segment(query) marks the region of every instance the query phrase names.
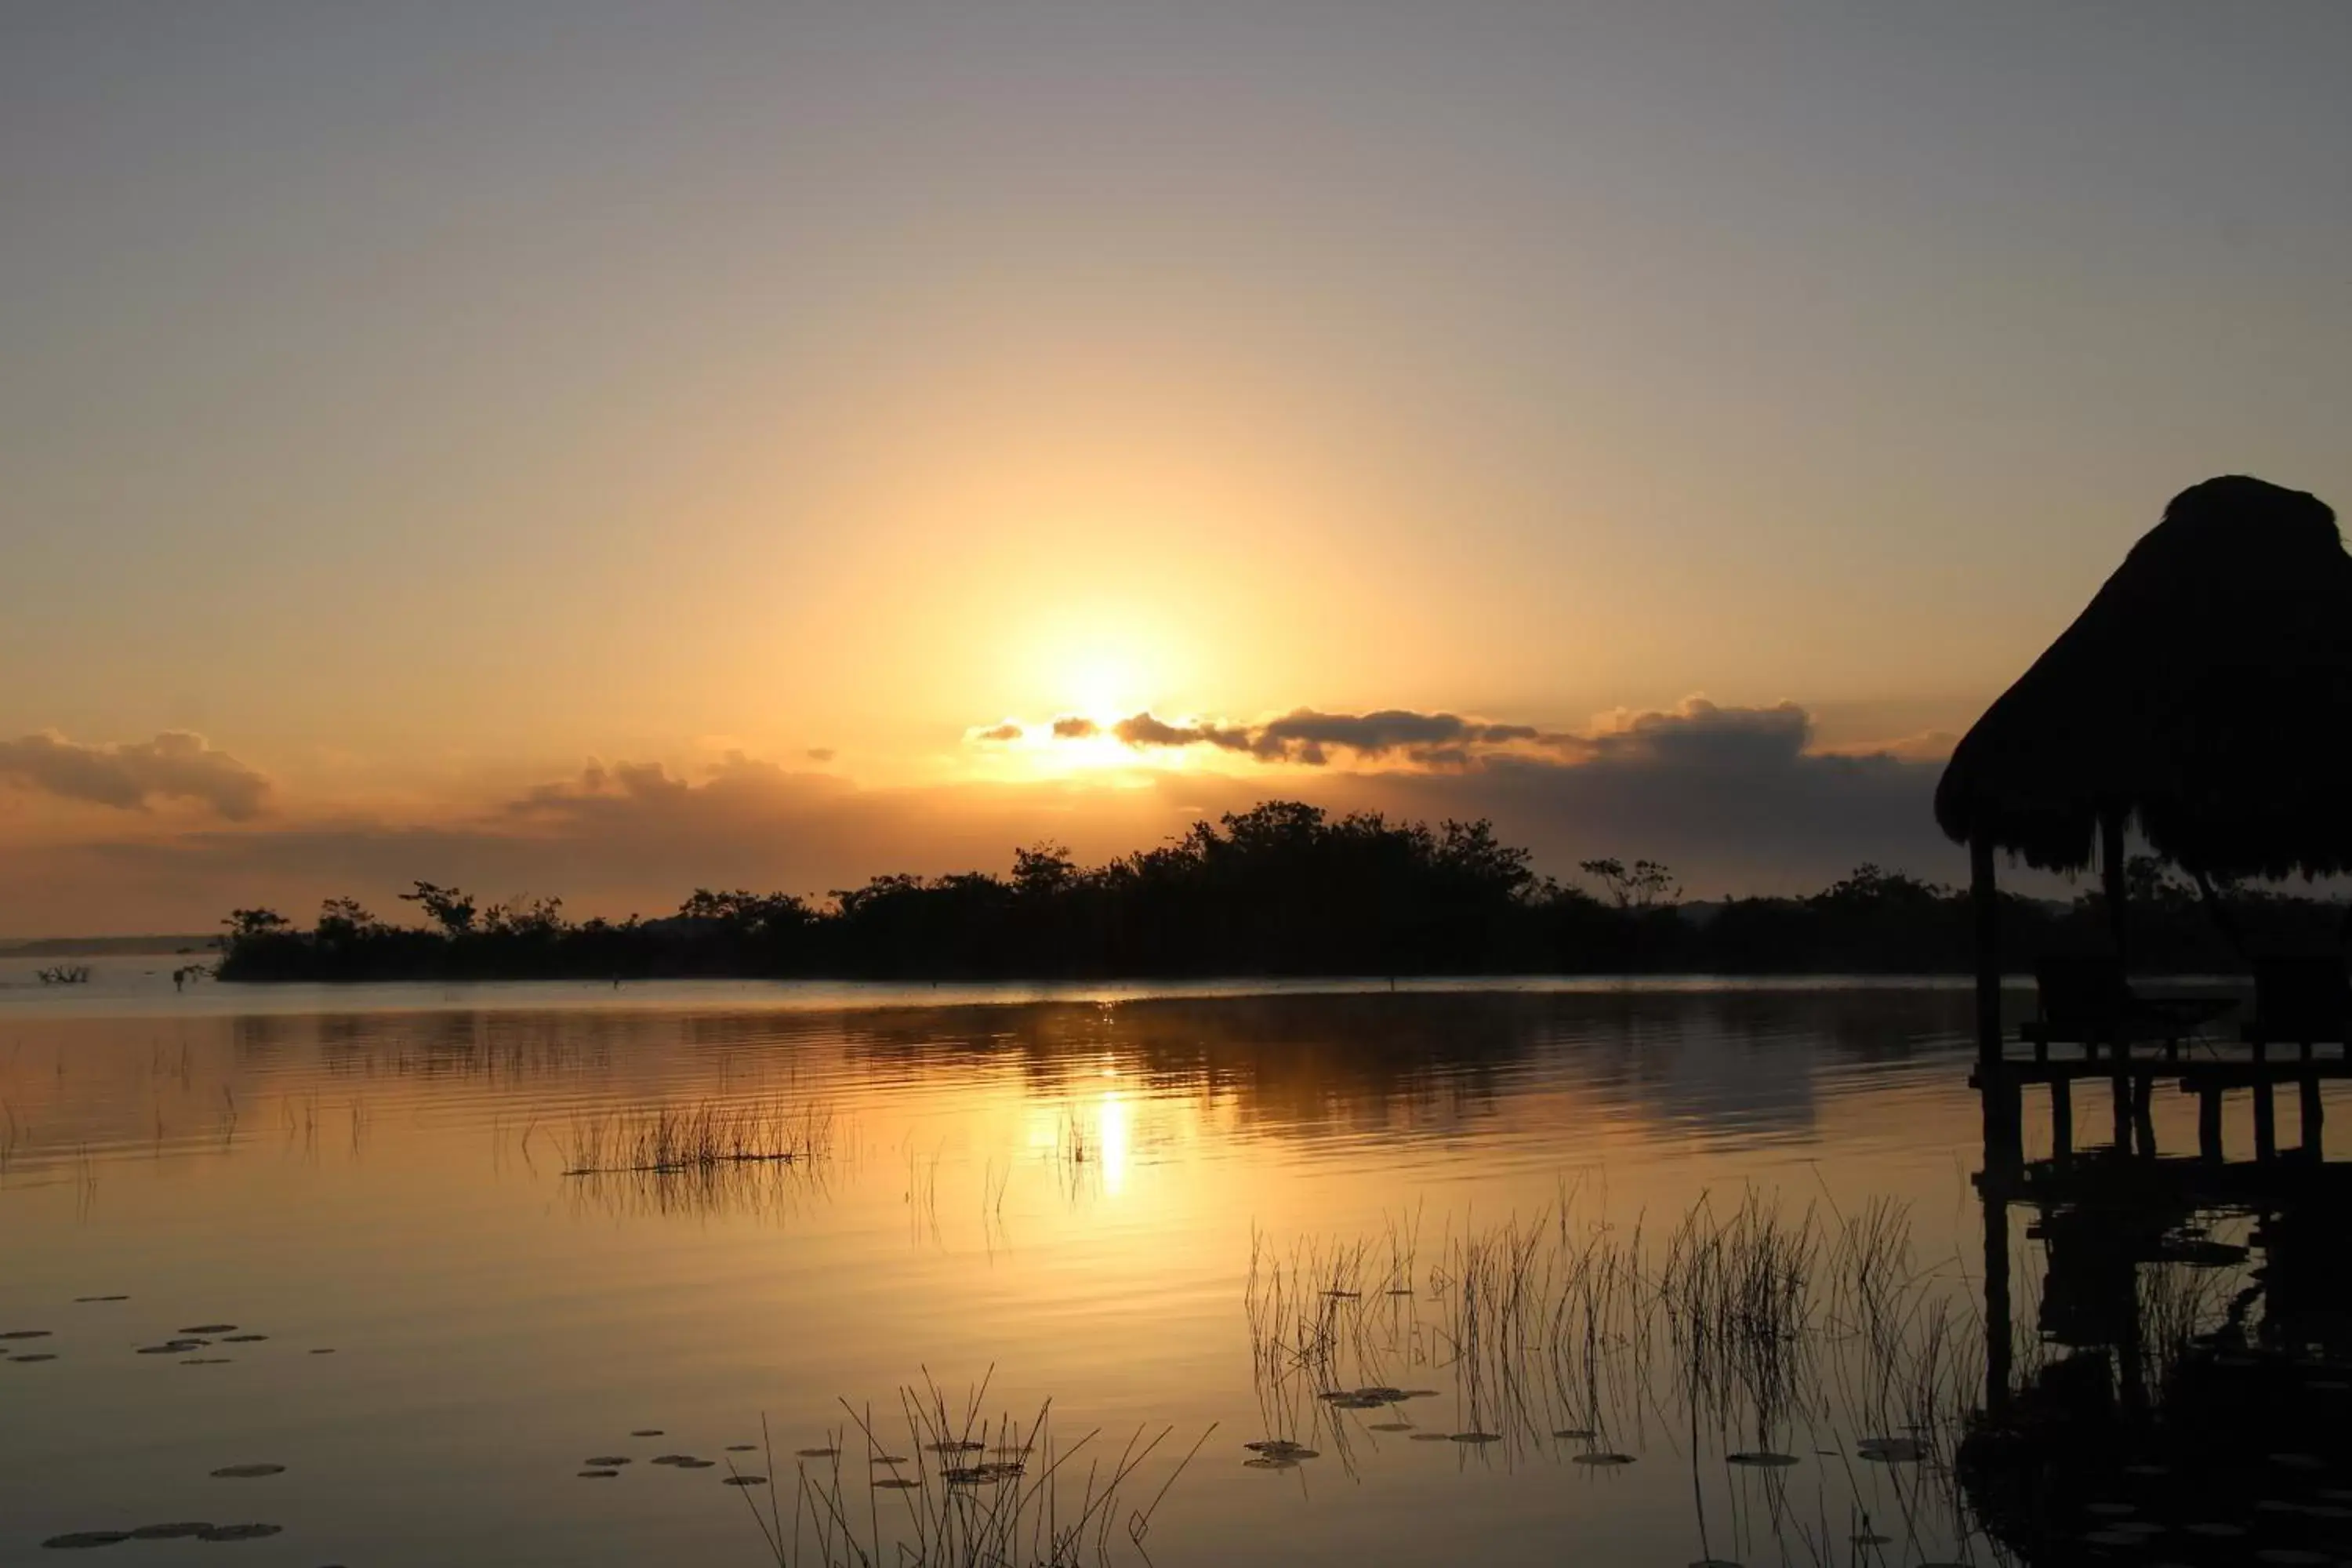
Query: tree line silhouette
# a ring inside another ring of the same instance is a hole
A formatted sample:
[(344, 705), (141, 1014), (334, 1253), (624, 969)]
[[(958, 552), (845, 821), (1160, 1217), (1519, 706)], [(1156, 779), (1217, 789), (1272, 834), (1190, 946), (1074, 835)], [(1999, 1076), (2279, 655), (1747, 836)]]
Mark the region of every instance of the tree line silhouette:
[[(1528, 850), (1500, 842), (1487, 820), (1425, 825), (1279, 801), (1193, 826), (1181, 839), (1087, 868), (1051, 842), (1016, 852), (1010, 874), (884, 875), (817, 903), (792, 894), (698, 889), (667, 917), (571, 921), (554, 898), (483, 904), (460, 889), (419, 880), (402, 898), (424, 923), (388, 922), (349, 898), (328, 900), (307, 931), (268, 909), (238, 909), (227, 919), (219, 978), (235, 981), (733, 976), (933, 979), (1660, 973), (1966, 973), (1972, 965), (1970, 910), (1964, 892), (1868, 865), (1813, 895), (1686, 903), (1670, 868), (1656, 861), (1584, 860), (1578, 882), (1537, 875)], [(2231, 889), (2231, 918), (2217, 921), (2195, 889), (2146, 858), (2131, 864), (2130, 942), (2136, 968), (2218, 973), (2241, 969), (2247, 942), (2309, 949), (2342, 940), (2342, 904)], [(2111, 932), (2102, 896), (2089, 891), (2068, 903), (2003, 895), (2003, 952), (2021, 963), (2042, 952), (2099, 950)]]

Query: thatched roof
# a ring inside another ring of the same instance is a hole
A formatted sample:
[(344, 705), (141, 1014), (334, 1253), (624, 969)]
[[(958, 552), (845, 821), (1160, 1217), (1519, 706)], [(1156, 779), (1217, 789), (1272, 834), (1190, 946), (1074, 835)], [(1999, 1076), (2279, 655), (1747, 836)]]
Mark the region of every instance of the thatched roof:
[(2336, 759), (2352, 748), (2352, 570), (2329, 507), (2308, 494), (2232, 475), (2183, 490), (2069, 628), (1980, 719), (1956, 749), (1936, 795), (1937, 823), (1956, 841), (1982, 836), (2040, 868), (2078, 870), (2090, 863), (2101, 813), (2134, 817), (2153, 847), (2192, 870), (2221, 876), (2324, 874), (2352, 868), (2352, 773)]

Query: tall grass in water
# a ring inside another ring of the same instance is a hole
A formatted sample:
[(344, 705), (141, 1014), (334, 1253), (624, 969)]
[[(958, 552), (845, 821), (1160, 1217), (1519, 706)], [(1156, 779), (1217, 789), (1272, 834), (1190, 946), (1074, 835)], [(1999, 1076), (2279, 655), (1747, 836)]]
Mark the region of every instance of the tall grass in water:
[[(1853, 1558), (1853, 1538), (1886, 1534), (1931, 1557), (1974, 1536), (1950, 1465), (1982, 1374), (1979, 1310), (1963, 1269), (1917, 1265), (1901, 1205), (1876, 1202), (1852, 1215), (1782, 1205), (1757, 1194), (1699, 1200), (1670, 1225), (1610, 1224), (1566, 1190), (1538, 1215), (1453, 1231), (1426, 1253), (1374, 1239), (1280, 1246), (1257, 1237), (1246, 1301), (1265, 1434), (1349, 1455), (1367, 1438), (1416, 1426), (1453, 1434), (1495, 1462), (1577, 1458), (1605, 1468), (1624, 1451), (1665, 1445), (1689, 1464), (1706, 1557), (1707, 1495), (1729, 1496), (1735, 1535), (1764, 1529), (1788, 1554), (1825, 1562)], [(1417, 1393), (1386, 1385), (1416, 1381), (1448, 1384), (1453, 1407), (1360, 1396)], [(1792, 1508), (1788, 1490), (1800, 1484), (1821, 1489), (1813, 1506)], [(1321, 1421), (1318, 1436), (1292, 1428)]]
[(748, 1219), (777, 1225), (796, 1217), (829, 1195), (824, 1163), (809, 1158), (787, 1162), (719, 1163), (676, 1169), (582, 1173), (563, 1186), (572, 1212), (611, 1218), (684, 1217)]
[[(1152, 1515), (1215, 1427), (1212, 1426), (1163, 1475), (1144, 1473), (1174, 1430), (1138, 1430), (1114, 1455), (1097, 1429), (1065, 1446), (1054, 1435), (1050, 1401), (1025, 1423), (1008, 1415), (986, 1415), (986, 1384), (970, 1393), (959, 1412), (928, 1378), (922, 1388), (901, 1387), (898, 1424), (887, 1439), (872, 1411), (843, 1405), (847, 1420), (823, 1459), (797, 1462), (788, 1519), (780, 1478), (759, 1498), (742, 1490), (769, 1554), (781, 1568), (1098, 1568), (1118, 1562), (1124, 1547), (1143, 1561)], [(770, 1476), (776, 1479), (772, 1439), (767, 1440)]]
[(677, 1174), (760, 1163), (790, 1163), (821, 1158), (832, 1147), (831, 1110), (818, 1106), (790, 1107), (775, 1101), (725, 1102), (704, 1100), (687, 1106), (659, 1105), (589, 1116), (573, 1121), (564, 1175), (573, 1177), (625, 1174)]

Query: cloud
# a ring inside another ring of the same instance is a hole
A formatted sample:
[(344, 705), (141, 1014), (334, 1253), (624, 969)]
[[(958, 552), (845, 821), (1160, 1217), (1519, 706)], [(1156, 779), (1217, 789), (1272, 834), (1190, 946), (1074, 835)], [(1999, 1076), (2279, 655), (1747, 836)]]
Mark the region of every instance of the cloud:
[(1118, 721), (1112, 727), (1113, 735), (1123, 743), (1138, 749), (1156, 747), (1176, 748), (1196, 744), (1207, 744), (1229, 750), (1248, 750), (1253, 742), (1248, 730), (1239, 727), (1225, 727), (1206, 723), (1177, 725), (1161, 721), (1146, 710)]
[(827, 747), (807, 749), (803, 753), (807, 760), (821, 764), (829, 763), (835, 760), (837, 753), (835, 749)]
[(1693, 697), (1672, 710), (1615, 714), (1583, 735), (1547, 737), (1545, 749), (1486, 754), (1455, 775), (1360, 774), (1367, 794), (1392, 808), (1420, 815), (1485, 816), (1531, 846), (1555, 875), (1584, 858), (1644, 856), (1671, 861), (1695, 893), (1811, 890), (1865, 859), (1937, 878), (1957, 873), (1959, 853), (1934, 828), (1931, 804), (1941, 760), (1891, 752), (1824, 753), (1810, 750), (1811, 716), (1796, 703), (1738, 709)]
[(1721, 708), (1701, 696), (1693, 696), (1673, 710), (1614, 713), (1590, 735), (1560, 738), (1563, 751), (1599, 762), (1645, 760), (1696, 770), (1769, 766), (1802, 754), (1812, 733), (1809, 711), (1790, 701), (1766, 708)]
[[(1423, 767), (1461, 767), (1482, 750), (1550, 740), (1533, 726), (1493, 723), (1451, 714), (1388, 710), (1361, 714), (1329, 713), (1300, 709), (1255, 726), (1207, 720), (1171, 721), (1146, 710), (1113, 723), (1108, 732), (1133, 750), (1176, 749), (1198, 745), (1253, 755), (1261, 761), (1322, 767), (1339, 751), (1361, 759), (1399, 758)], [(1083, 716), (1066, 716), (1052, 721), (1052, 735), (1060, 740), (1089, 740), (1103, 732), (1103, 727)], [(996, 729), (968, 731), (968, 738), (978, 742), (1019, 738), (1020, 727), (1010, 722)]]
[(1251, 749), (1261, 757), (1319, 766), (1327, 762), (1328, 749), (1344, 749), (1363, 757), (1383, 757), (1401, 752), (1412, 761), (1436, 765), (1461, 765), (1472, 748), (1537, 740), (1539, 732), (1531, 726), (1485, 723), (1447, 713), (1421, 713), (1402, 710), (1384, 710), (1359, 715), (1326, 713), (1301, 708), (1258, 728)]
[(987, 728), (976, 728), (967, 731), (967, 740), (980, 743), (1008, 743), (1021, 740), (1025, 732), (1021, 723), (1008, 721)]
[[(1196, 821), (1278, 797), (1427, 820), (1491, 818), (1504, 839), (1533, 849), (1538, 870), (1572, 879), (1580, 859), (1606, 856), (1666, 860), (1694, 897), (1815, 890), (1864, 859), (1947, 881), (1965, 875), (1965, 858), (1935, 829), (1930, 805), (1940, 763), (1885, 752), (1839, 755), (1811, 750), (1811, 717), (1794, 704), (1740, 709), (1694, 699), (1670, 710), (1615, 714), (1570, 737), (1462, 718), (1459, 730), (1363, 714), (1355, 728), (1286, 731), (1285, 744), (1321, 744), (1330, 755), (1428, 755), (1420, 766), (1142, 771), (1147, 775), (867, 788), (836, 773), (732, 752), (711, 767), (683, 773), (658, 763), (604, 761), (441, 819), (287, 818), (95, 842), (0, 842), (0, 933), (210, 929), (228, 908), (267, 905), (304, 919), (322, 897), (349, 893), (383, 910), (415, 878), (460, 885), (486, 898), (556, 893), (574, 914), (666, 913), (697, 885), (821, 893), (884, 873), (1007, 869), (1015, 847), (1051, 837), (1089, 864), (1166, 841)], [(1128, 745), (1200, 745), (1242, 759), (1265, 726), (1175, 724), (1140, 714), (1108, 729)]]
[(211, 747), (203, 736), (188, 731), (162, 731), (150, 741), (104, 745), (78, 743), (52, 731), (0, 742), (0, 781), (50, 795), (126, 810), (142, 810), (158, 799), (194, 801), (229, 821), (244, 821), (259, 814), (270, 788), (267, 777), (224, 752)]
[(1797, 702), (1729, 707), (1696, 695), (1669, 709), (1611, 711), (1580, 731), (1563, 732), (1446, 712), (1389, 709), (1345, 714), (1304, 708), (1254, 724), (1166, 720), (1144, 711), (1110, 726), (1110, 733), (1132, 749), (1201, 747), (1313, 771), (1275, 775), (1195, 773), (1188, 785), (1196, 800), (1295, 795), (1342, 809), (1377, 809), (1429, 818), (1491, 816), (1506, 837), (1528, 845), (1552, 874), (1566, 876), (1581, 858), (1646, 856), (1672, 860), (1694, 892), (1796, 890), (1817, 887), (1865, 859), (1938, 876), (1952, 874), (1954, 851), (1934, 830), (1928, 802), (1949, 738), (1932, 734), (1883, 746), (1816, 750), (1813, 716)]
[(1941, 763), (1948, 760), (1961, 738), (1957, 732), (1942, 730), (1931, 730), (1886, 741), (1864, 743), (1852, 743), (1819, 748), (1825, 754), (1863, 755), (1885, 754), (1906, 761)]

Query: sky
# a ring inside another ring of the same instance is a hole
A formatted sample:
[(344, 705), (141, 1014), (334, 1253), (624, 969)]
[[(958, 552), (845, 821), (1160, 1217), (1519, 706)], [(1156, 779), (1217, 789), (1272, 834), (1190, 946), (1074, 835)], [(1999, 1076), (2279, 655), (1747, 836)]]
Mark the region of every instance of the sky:
[(1486, 816), (1560, 876), (1591, 855), (1669, 858), (1694, 893), (1810, 889), (1864, 859), (1953, 876), (1926, 807), (1943, 752), (2078, 610), (2176, 490), (2214, 473), (2248, 472), (2347, 503), (2352, 400), (2352, 9), (2337, 4), (1395, 4), (1379, 0), (642, 5), (585, 0), (354, 6), (23, 0), (0, 26), (0, 935), (207, 929), (231, 906), (354, 893), (380, 907), (416, 877), (610, 914), (665, 911), (698, 883), (821, 892), (884, 871), (996, 868), (1041, 837), (1099, 858), (1275, 795), (1433, 817)]

